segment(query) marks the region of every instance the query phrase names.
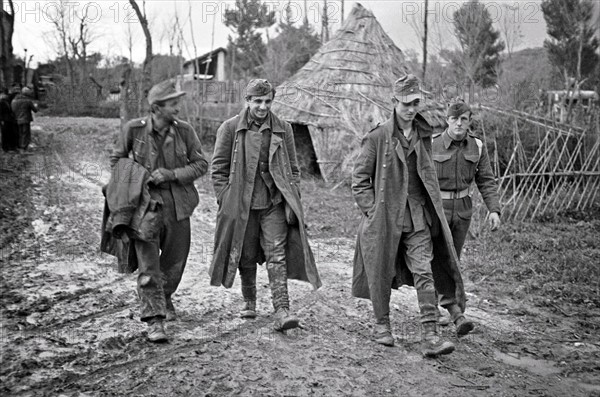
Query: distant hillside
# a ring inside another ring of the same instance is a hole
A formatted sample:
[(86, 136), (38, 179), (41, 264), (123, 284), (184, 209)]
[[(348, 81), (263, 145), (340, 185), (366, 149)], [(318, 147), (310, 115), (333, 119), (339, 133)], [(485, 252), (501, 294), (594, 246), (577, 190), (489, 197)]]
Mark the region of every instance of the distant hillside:
[(498, 82), (502, 95), (501, 101), (503, 106), (520, 109), (535, 107), (540, 98), (540, 91), (556, 88), (562, 84), (560, 77), (550, 63), (545, 49), (542, 46), (537, 48), (528, 48), (513, 53), (511, 58), (506, 57), (502, 63)]

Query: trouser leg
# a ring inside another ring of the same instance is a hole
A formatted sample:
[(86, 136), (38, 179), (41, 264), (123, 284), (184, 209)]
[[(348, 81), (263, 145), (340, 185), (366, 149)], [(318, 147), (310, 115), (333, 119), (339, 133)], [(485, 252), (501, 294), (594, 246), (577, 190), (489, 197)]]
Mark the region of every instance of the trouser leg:
[(433, 247), (429, 228), (422, 229), (424, 230), (403, 233), (401, 241), (401, 250), (404, 255), (405, 261), (413, 276), (414, 284), (418, 294), (419, 306), (425, 305), (428, 310), (421, 310), (421, 322), (437, 321), (437, 312), (434, 304), (429, 311), (429, 301), (424, 301), (424, 296), (432, 296), (435, 303), (435, 290), (431, 266), (431, 262), (433, 258)]
[(265, 255), (273, 306), (276, 311), (280, 308), (289, 309), (289, 298), (287, 284), (287, 266), (286, 261), (287, 225), (283, 203), (264, 210), (260, 221), (261, 225), (260, 242), (262, 248)]
[(159, 242), (149, 242), (138, 240), (133, 240), (134, 245), (138, 261), (138, 272), (137, 289), (140, 300), (141, 321), (147, 321), (155, 317), (165, 318), (166, 314), (166, 305), (163, 287), (163, 278), (160, 270), (159, 247)]
[(24, 124), (20, 124), (18, 125), (19, 129), (19, 148), (24, 150), (27, 149), (30, 143), (31, 137), (30, 123), (26, 123)]
[[(470, 198), (467, 197), (460, 200), (444, 200), (444, 210), (451, 232), (456, 253), (459, 259), (467, 236), (471, 221), (470, 215), (471, 213), (471, 203)], [(441, 294), (439, 299), (440, 305), (448, 310), (452, 306), (457, 306), (457, 301), (453, 295), (447, 295)]]
[(257, 266), (259, 251), (260, 215), (261, 211), (251, 210), (249, 214), (249, 218), (244, 236), (244, 241), (240, 259), (239, 271), (241, 282), (241, 289), (244, 301), (256, 301), (256, 284)]
[(170, 190), (161, 190), (161, 196), (163, 200), (162, 213), (163, 221), (163, 225), (160, 236), (160, 246), (161, 250), (160, 259), (160, 268), (164, 281), (164, 293), (166, 297), (170, 297), (176, 290), (182, 278), (190, 249), (191, 237), (191, 226), (189, 217), (177, 222), (175, 211), (175, 207), (172, 195)]

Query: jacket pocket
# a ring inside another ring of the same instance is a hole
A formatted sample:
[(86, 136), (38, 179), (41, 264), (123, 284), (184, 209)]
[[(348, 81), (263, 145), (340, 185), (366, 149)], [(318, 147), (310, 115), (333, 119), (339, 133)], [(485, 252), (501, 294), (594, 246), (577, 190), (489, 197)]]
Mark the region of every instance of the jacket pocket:
[(432, 156), (435, 166), (436, 173), (438, 177), (450, 177), (453, 170), (451, 169), (450, 160), (453, 154), (433, 154)]
[(145, 241), (154, 241), (158, 239), (163, 222), (163, 217), (161, 204), (158, 201), (151, 199), (147, 209), (142, 219), (136, 238)]
[(474, 177), (476, 172), (479, 159), (479, 154), (478, 153), (474, 154), (464, 154), (465, 161), (463, 165), (464, 169), (462, 172), (463, 175), (468, 175), (468, 179), (465, 180), (468, 182), (472, 181)]

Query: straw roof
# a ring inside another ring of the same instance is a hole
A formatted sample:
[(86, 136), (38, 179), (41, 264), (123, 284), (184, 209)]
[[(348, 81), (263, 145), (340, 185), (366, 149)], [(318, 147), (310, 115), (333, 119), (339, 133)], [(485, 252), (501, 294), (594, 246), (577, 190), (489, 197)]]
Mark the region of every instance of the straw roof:
[[(294, 124), (308, 125), (319, 162), (341, 162), (344, 157), (358, 146), (361, 137), (376, 125), (390, 117), (392, 109), (392, 84), (399, 77), (412, 71), (407, 69), (403, 53), (385, 32), (372, 13), (357, 2), (347, 19), (331, 40), (325, 43), (306, 65), (288, 80), (278, 87), (272, 110), (280, 117)], [(444, 113), (426, 110), (421, 113), (435, 127), (444, 127)]]
[[(355, 111), (360, 109), (359, 117), (364, 120), (368, 118), (371, 124), (384, 120), (390, 116), (391, 111), (392, 83), (399, 77), (409, 72), (402, 52), (385, 32), (372, 13), (357, 2), (347, 19), (331, 40), (325, 43), (303, 68), (277, 88), (277, 95), (274, 101), (273, 110), (280, 116), (290, 122), (318, 126), (322, 128), (336, 127)], [(425, 111), (424, 115), (435, 128), (443, 123), (443, 115), (440, 120), (436, 112)]]

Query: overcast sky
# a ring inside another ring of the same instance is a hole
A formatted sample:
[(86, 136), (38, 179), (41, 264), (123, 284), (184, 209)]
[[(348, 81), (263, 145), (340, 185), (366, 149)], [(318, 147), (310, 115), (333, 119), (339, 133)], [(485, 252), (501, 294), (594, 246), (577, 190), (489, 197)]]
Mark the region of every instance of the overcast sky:
[[(169, 54), (168, 33), (173, 30), (175, 15), (179, 17), (184, 35), (183, 55), (187, 60), (194, 57), (191, 28), (193, 29), (198, 56), (214, 48), (225, 47), (230, 30), (223, 24), (224, 11), (235, 6), (235, 1), (218, 1), (180, 0), (176, 1), (147, 1), (146, 8), (151, 24), (154, 53)], [(92, 21), (92, 32), (95, 38), (90, 46), (91, 53), (96, 51), (108, 56), (130, 56), (127, 41), (130, 30), (134, 39), (133, 52), (133, 61), (142, 62), (145, 52), (145, 44), (142, 30), (128, 1), (104, 0), (100, 1), (68, 1), (69, 9), (81, 13), (85, 6)], [(56, 49), (51, 39), (54, 31), (52, 21), (56, 19), (57, 1), (18, 1), (14, 2), (16, 8), (15, 29), (13, 40), (14, 53), (21, 58), (27, 49), (28, 57), (33, 54), (32, 66), (56, 57)], [(360, 3), (371, 10), (383, 28), (400, 48), (405, 51), (412, 49), (420, 53), (420, 42), (411, 21), (416, 18), (423, 20), (424, 1), (367, 0)], [(492, 1), (482, 1), (487, 7), (497, 26), (504, 17), (520, 23), (523, 39), (518, 48), (541, 47), (547, 32), (540, 5), (541, 0), (519, 1)], [(464, 1), (441, 1), (429, 0), (430, 46), (452, 46), (451, 33), (452, 15)], [(323, 1), (306, 0), (307, 14), (309, 21), (317, 31), (321, 31)], [(328, 13), (332, 34), (340, 26), (342, 13), (341, 2), (329, 0)], [(293, 18), (301, 21), (304, 15), (304, 0), (294, 0), (292, 4)], [(263, 1), (280, 16), (288, 1)], [(355, 3), (345, 0), (344, 13), (346, 17)], [(187, 16), (191, 5), (192, 25)], [(212, 39), (214, 22), (214, 44)], [(511, 11), (506, 5), (513, 6)], [(71, 17), (75, 25), (75, 18)]]

